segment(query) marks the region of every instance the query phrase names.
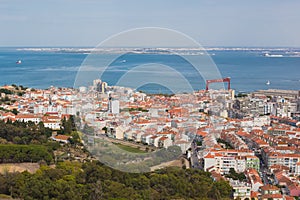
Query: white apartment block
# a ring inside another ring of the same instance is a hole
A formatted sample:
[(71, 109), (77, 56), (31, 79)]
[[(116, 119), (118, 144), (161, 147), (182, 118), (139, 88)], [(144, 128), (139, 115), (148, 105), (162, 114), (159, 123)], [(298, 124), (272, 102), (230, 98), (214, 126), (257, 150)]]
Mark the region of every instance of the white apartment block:
[(297, 163), (300, 162), (300, 155), (298, 154), (282, 154), (274, 152), (272, 152), (267, 155), (267, 159), (268, 167), (270, 167), (273, 165), (281, 165), (285, 166), (289, 168), (290, 173), (299, 174), (299, 172), (297, 169)]
[(228, 151), (228, 152), (224, 151), (222, 151), (217, 152), (210, 152), (205, 156), (204, 157), (204, 170), (207, 171), (215, 170), (217, 172), (223, 175), (224, 174), (228, 174), (230, 170), (230, 168), (233, 168), (236, 172), (241, 173), (245, 171), (246, 169), (250, 167), (249, 165), (249, 161), (248, 157), (251, 156), (251, 157), (255, 157), (255, 156), (247, 154), (246, 152), (232, 152)]

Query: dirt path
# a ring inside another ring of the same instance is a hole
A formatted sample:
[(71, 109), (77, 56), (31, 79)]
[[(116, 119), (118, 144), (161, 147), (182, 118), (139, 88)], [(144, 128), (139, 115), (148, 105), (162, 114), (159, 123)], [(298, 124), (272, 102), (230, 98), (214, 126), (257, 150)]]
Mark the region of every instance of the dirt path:
[[(177, 159), (179, 160), (175, 160), (167, 162), (162, 163), (159, 165), (154, 166), (149, 169), (152, 171), (156, 171), (154, 170), (160, 169), (166, 167), (176, 166), (177, 167), (182, 167), (183, 165), (181, 159)], [(184, 159), (186, 168), (190, 168), (189, 161), (185, 159)]]

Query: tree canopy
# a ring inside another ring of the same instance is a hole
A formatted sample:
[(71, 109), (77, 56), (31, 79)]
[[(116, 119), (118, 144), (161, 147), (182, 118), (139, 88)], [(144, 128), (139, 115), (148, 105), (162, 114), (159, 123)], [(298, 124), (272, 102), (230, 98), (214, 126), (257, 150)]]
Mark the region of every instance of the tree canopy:
[(5, 121), (0, 121), (0, 137), (3, 141), (1, 142), (4, 142), (16, 144), (42, 144), (47, 143), (48, 139), (51, 135), (52, 134), (52, 130), (48, 128), (45, 128), (43, 123), (41, 121), (39, 124), (35, 124), (35, 123), (30, 121), (28, 122), (22, 122), (16, 121), (12, 123), (11, 121), (7, 121), (7, 123), (3, 122)]
[(47, 166), (42, 166), (36, 173), (32, 174), (28, 172), (0, 175), (0, 193), (8, 195), (12, 194), (13, 198), (29, 199), (27, 200), (36, 199), (92, 199), (200, 199), (230, 199), (231, 186), (225, 181), (215, 182), (210, 178), (210, 174), (199, 170), (189, 169), (184, 170), (179, 168), (166, 168), (154, 172), (134, 174), (121, 172), (107, 167), (98, 162), (93, 162), (83, 163), (66, 161), (57, 164), (56, 168), (51, 168)]

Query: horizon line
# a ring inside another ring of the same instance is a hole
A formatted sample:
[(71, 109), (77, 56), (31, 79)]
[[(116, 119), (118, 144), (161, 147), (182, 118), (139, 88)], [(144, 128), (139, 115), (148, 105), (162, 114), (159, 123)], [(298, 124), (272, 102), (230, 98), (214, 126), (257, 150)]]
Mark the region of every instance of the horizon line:
[[(1, 46), (0, 44), (0, 48), (99, 48), (96, 46), (87, 46), (81, 45), (83, 46), (77, 45), (55, 45), (51, 46), (47, 45), (43, 46), (37, 45), (31, 45), (27, 46), (21, 45), (20, 46), (16, 45), (9, 45)], [(238, 46), (240, 45), (204, 45), (201, 47), (206, 48), (300, 48), (300, 46), (256, 46), (249, 45), (249, 46), (244, 45)], [(194, 48), (194, 47), (174, 46), (156, 47), (152, 46), (154, 47), (133, 46), (129, 46), (129, 47), (124, 46), (120, 46), (112, 47), (111, 46), (107, 47), (104, 46), (100, 48)]]

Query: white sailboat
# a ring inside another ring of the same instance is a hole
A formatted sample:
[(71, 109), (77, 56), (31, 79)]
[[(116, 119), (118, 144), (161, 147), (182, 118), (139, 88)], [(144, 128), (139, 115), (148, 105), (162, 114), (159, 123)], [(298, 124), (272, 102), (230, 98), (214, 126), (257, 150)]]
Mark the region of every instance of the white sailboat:
[(270, 85), (270, 81), (268, 80), (266, 83), (266, 85)]

